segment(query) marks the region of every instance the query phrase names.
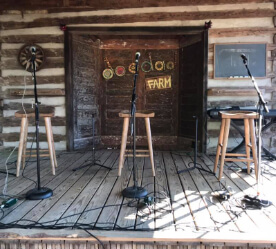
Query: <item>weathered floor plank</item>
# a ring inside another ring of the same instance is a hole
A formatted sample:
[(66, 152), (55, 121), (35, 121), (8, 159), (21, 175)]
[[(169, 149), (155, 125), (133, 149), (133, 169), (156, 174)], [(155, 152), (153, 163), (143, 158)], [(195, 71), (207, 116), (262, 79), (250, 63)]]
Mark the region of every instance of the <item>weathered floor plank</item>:
[[(155, 202), (155, 221), (156, 229), (160, 229), (164, 227), (166, 227), (171, 230), (175, 230), (174, 225), (174, 221), (171, 206), (170, 190), (168, 184), (167, 176), (166, 171), (166, 161), (163, 156), (163, 153), (157, 151), (155, 159), (157, 166), (158, 164), (161, 170), (156, 171), (155, 188), (155, 194), (158, 195), (162, 196), (162, 194), (164, 199), (163, 199), (158, 202)], [(165, 158), (167, 158), (166, 155)]]
[[(56, 224), (66, 223), (73, 224), (78, 220), (82, 213), (85, 209), (89, 202), (93, 197), (95, 193), (107, 175), (109, 173), (107, 169), (103, 168), (95, 175), (95, 176), (83, 190), (79, 196), (77, 197), (66, 211), (61, 217), (59, 221)], [(118, 154), (113, 152), (106, 160), (101, 159), (98, 163), (109, 167), (113, 168), (115, 162), (118, 155), (116, 155)]]
[[(112, 191), (111, 191), (105, 204), (105, 207), (102, 211), (97, 221), (96, 226), (99, 227), (105, 227), (107, 222), (110, 225), (114, 224), (113, 226), (115, 227), (116, 220), (120, 210), (123, 200), (122, 192), (128, 185), (130, 180), (131, 174), (131, 170), (126, 170), (129, 168), (125, 166), (120, 177), (119, 176), (117, 180), (113, 187)], [(142, 161), (137, 161), (137, 163), (142, 163)], [(133, 167), (132, 163), (130, 163), (131, 167)], [(138, 168), (140, 168), (140, 165), (138, 165)]]
[(166, 171), (169, 185), (170, 189), (170, 196), (172, 204), (172, 208), (174, 217), (175, 225), (176, 230), (186, 230), (187, 228), (186, 223), (193, 228), (191, 229), (195, 229), (195, 225), (193, 217), (189, 208), (188, 200), (186, 195), (181, 182), (180, 177), (177, 173), (177, 167), (184, 165), (180, 157), (174, 156), (171, 159), (172, 153), (164, 154), (164, 160), (166, 167)]
[[(140, 200), (138, 206), (138, 211), (135, 218), (136, 218), (135, 228), (138, 229), (153, 229), (155, 228), (154, 211), (154, 205), (150, 205), (144, 204), (144, 200)], [(152, 174), (152, 170), (149, 158), (145, 158), (145, 162), (143, 174), (142, 183), (141, 185), (147, 190), (150, 197), (154, 197), (154, 184), (155, 184), (153, 175)], [(155, 164), (155, 170), (159, 172), (160, 169), (157, 164), (156, 166)], [(159, 201), (158, 199), (155, 201)]]
[[(41, 180), (41, 186), (44, 186), (49, 187), (53, 190), (59, 186), (61, 182), (66, 182), (67, 178), (71, 176), (72, 175), (72, 171), (70, 169), (74, 168), (77, 164), (82, 162), (83, 163), (88, 158), (88, 154), (83, 154), (78, 160), (74, 161), (73, 162), (71, 158), (71, 163), (70, 167), (67, 168), (67, 171), (62, 171), (65, 169), (61, 167), (58, 167), (56, 172), (56, 176), (53, 176), (49, 174)], [(41, 202), (46, 203), (50, 200), (48, 199), (41, 201), (40, 199), (39, 201), (35, 200), (34, 201), (22, 200), (17, 202), (20, 212), (13, 212), (3, 218), (4, 222), (13, 222), (20, 219), (25, 216), (30, 212), (31, 212), (33, 208)], [(24, 191), (27, 191), (33, 188), (34, 188), (34, 186), (30, 186)], [(55, 191), (54, 193), (53, 197), (54, 195), (55, 197)]]
[[(256, 194), (256, 190), (252, 187), (251, 187), (241, 178), (234, 171), (230, 170), (226, 167), (224, 169), (222, 182), (226, 182), (223, 184), (229, 188), (227, 189), (232, 189), (234, 193), (234, 201), (236, 204), (236, 206), (241, 206), (240, 201), (243, 197), (245, 195), (252, 195)], [(239, 221), (243, 220), (242, 227), (239, 228), (241, 228), (243, 232), (248, 231), (253, 231), (257, 228), (259, 228), (265, 226), (264, 221), (268, 219), (265, 217), (261, 217), (264, 215), (260, 213), (256, 216), (251, 213), (251, 215), (250, 216), (250, 211), (260, 211), (258, 210), (245, 210), (247, 211), (241, 213), (240, 216)], [(206, 156), (203, 156), (204, 160), (208, 160)], [(208, 162), (212, 164), (214, 159)], [(267, 224), (269, 226), (270, 222)], [(228, 165), (229, 167), (229, 164), (225, 164)], [(255, 181), (254, 186), (256, 183)], [(259, 222), (256, 221), (259, 220)]]
[[(189, 173), (196, 186), (199, 193), (205, 206), (210, 214), (211, 219), (213, 220), (216, 226), (219, 230), (220, 231), (224, 231), (226, 228), (226, 224), (227, 226), (227, 230), (236, 231), (238, 231), (237, 227), (233, 224), (231, 219), (228, 214), (224, 211), (222, 206), (219, 202), (215, 204), (210, 197), (210, 193), (212, 193), (212, 190), (209, 185), (211, 182), (204, 180), (206, 179), (202, 176), (204, 175), (208, 175), (210, 180), (210, 178), (215, 178), (215, 176), (211, 177), (209, 173), (202, 171), (198, 171), (198, 169), (194, 169), (196, 170), (190, 170), (186, 173)], [(193, 160), (189, 157), (182, 157), (184, 161), (186, 166), (189, 164), (194, 167)]]
[[(180, 174), (180, 179), (188, 201), (188, 204), (191, 210), (197, 230), (207, 229), (216, 230), (218, 229), (214, 222), (211, 218), (208, 210), (204, 203), (204, 202), (200, 194), (197, 189), (196, 185), (192, 179), (189, 173), (184, 174)], [(185, 163), (187, 167), (188, 162), (186, 161), (188, 158), (187, 156), (183, 158), (184, 165)], [(187, 227), (190, 224), (186, 224)], [(192, 225), (191, 223), (190, 226)]]
[[(81, 223), (87, 223), (95, 226), (98, 218), (103, 209), (106, 204), (106, 202), (117, 180), (117, 170), (112, 170), (103, 181), (100, 186), (97, 190), (81, 215), (76, 222)], [(119, 160), (118, 156), (113, 166), (117, 166)], [(113, 228), (113, 224), (107, 224), (108, 227)]]
[[(249, 175), (241, 172), (238, 167), (243, 167), (245, 163), (226, 163), (223, 176), (221, 182), (213, 175), (195, 170), (178, 174), (177, 171), (188, 167), (194, 159), (187, 154), (179, 152), (154, 151), (155, 160), (156, 178), (153, 177), (149, 158), (137, 158), (138, 172), (138, 185), (145, 187), (151, 197), (155, 198), (155, 204), (147, 206), (143, 204), (145, 200), (134, 200), (131, 206), (126, 205), (133, 200), (123, 198), (121, 192), (126, 186), (133, 186), (132, 160), (127, 161), (120, 177), (118, 177), (118, 164), (119, 150), (103, 150), (96, 153), (99, 157), (100, 163), (112, 168), (112, 171), (98, 166), (89, 167), (73, 172), (72, 169), (87, 163), (91, 156), (91, 152), (77, 153), (62, 153), (58, 158), (58, 166), (55, 177), (51, 173), (51, 168), (48, 161), (41, 161), (41, 185), (50, 187), (54, 191), (54, 195), (48, 199), (36, 201), (29, 201), (22, 198), (14, 206), (5, 209), (1, 222), (7, 224), (14, 222), (19, 225), (35, 224), (35, 222), (46, 225), (69, 226), (115, 230), (124, 229), (150, 230), (191, 231), (216, 231), (222, 234), (234, 231), (238, 233), (266, 231), (276, 231), (276, 206), (272, 205), (261, 210), (245, 210), (241, 208), (241, 201), (245, 194), (256, 194), (256, 182), (254, 173)], [(261, 186), (262, 195), (274, 203), (276, 199), (276, 177), (273, 173), (276, 169), (276, 162), (268, 162), (271, 172), (267, 171), (262, 177)], [(23, 197), (26, 192), (34, 187), (33, 182), (23, 177), (9, 177), (7, 195), (18, 195)], [(205, 170), (213, 170), (213, 164), (214, 158), (201, 154), (197, 160)], [(219, 190), (224, 187), (233, 193), (230, 200), (222, 200), (212, 196), (213, 192)], [(23, 173), (30, 179), (36, 180), (36, 162), (31, 162)], [(5, 169), (5, 161), (3, 157), (9, 154), (0, 152), (0, 169)], [(0, 174), (0, 187), (3, 188), (5, 184), (5, 174)], [(10, 160), (16, 160), (15, 154)], [(229, 165), (235, 165), (236, 169), (232, 167)]]
[[(85, 167), (75, 171), (73, 179), (67, 179), (70, 181), (66, 181), (67, 184), (60, 185), (59, 189), (54, 190), (59, 193), (50, 199), (49, 207), (48, 211), (45, 204), (43, 206), (43, 210), (40, 214), (36, 211), (36, 216), (31, 218), (41, 222), (45, 222), (50, 220), (54, 220), (57, 216), (60, 217), (63, 213), (78, 196), (83, 189), (84, 189), (91, 179), (93, 179), (100, 169), (99, 165), (94, 167)], [(100, 157), (104, 162), (109, 155), (108, 153), (105, 153)], [(81, 176), (75, 183), (73, 180), (79, 172)], [(40, 207), (36, 207), (37, 211)], [(61, 188), (62, 191), (58, 192)], [(68, 189), (66, 192), (66, 187)]]
[[(121, 207), (117, 220), (116, 225), (121, 228), (130, 228), (134, 229), (137, 211), (137, 202), (135, 199), (133, 203), (130, 203), (131, 200), (128, 198), (123, 198), (123, 204)], [(144, 176), (143, 174), (144, 170), (144, 166), (145, 162), (144, 158), (136, 158), (136, 162), (138, 175), (136, 176), (137, 180), (137, 185), (141, 187), (141, 183)], [(128, 187), (130, 187), (134, 186), (133, 175), (133, 170), (128, 185)]]

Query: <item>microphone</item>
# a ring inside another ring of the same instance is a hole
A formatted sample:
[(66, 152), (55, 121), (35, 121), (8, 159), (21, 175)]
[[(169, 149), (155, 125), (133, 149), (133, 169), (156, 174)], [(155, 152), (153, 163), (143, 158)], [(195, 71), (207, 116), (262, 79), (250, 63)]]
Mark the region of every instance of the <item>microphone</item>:
[(31, 46), (29, 49), (31, 53), (31, 60), (33, 63), (36, 59), (36, 47), (35, 46)]
[(241, 58), (245, 61), (247, 61), (248, 60), (246, 56), (244, 56), (246, 55), (242, 53), (241, 55), (240, 53)]
[(29, 49), (32, 54), (35, 54), (36, 50), (36, 47), (35, 46), (31, 46), (30, 49)]
[(135, 61), (137, 64), (140, 56), (140, 52), (136, 52), (135, 57)]

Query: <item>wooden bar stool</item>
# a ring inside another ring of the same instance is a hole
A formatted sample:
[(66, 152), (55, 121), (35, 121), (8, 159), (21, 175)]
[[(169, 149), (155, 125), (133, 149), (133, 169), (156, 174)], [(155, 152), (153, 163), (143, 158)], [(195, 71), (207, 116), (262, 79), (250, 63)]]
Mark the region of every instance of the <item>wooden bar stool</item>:
[[(217, 150), (214, 168), (214, 173), (216, 173), (217, 168), (220, 157), (221, 160), (220, 165), (219, 176), (219, 180), (221, 179), (223, 172), (224, 161), (242, 161), (247, 162), (247, 171), (250, 175), (250, 162), (254, 162), (255, 174), (257, 180), (258, 174), (258, 167), (257, 154), (255, 132), (254, 123), (254, 119), (258, 119), (259, 115), (255, 112), (245, 111), (221, 111), (220, 114), (222, 119), (221, 124), (220, 133), (218, 141)], [(244, 121), (245, 142), (245, 146), (246, 154), (234, 153), (226, 153), (227, 146), (230, 126), (231, 119), (243, 119)], [(250, 158), (250, 147), (252, 151), (253, 159)], [(244, 157), (242, 158), (233, 158), (234, 157)], [(226, 158), (226, 156), (230, 156), (231, 158)], [(251, 144), (250, 142), (251, 139)]]
[[(20, 138), (18, 151), (17, 168), (16, 176), (18, 177), (20, 172), (20, 168), (21, 162), (22, 160), (22, 167), (24, 170), (25, 164), (25, 162), (26, 158), (30, 156), (30, 155), (25, 153), (30, 153), (30, 150), (26, 150), (27, 145), (28, 127), (28, 122), (29, 124), (28, 118), (35, 118), (35, 113), (34, 109), (26, 109), (26, 114), (23, 110), (15, 113), (15, 117), (21, 118)], [(57, 167), (57, 164), (54, 144), (53, 133), (51, 123), (51, 119), (54, 115), (54, 109), (52, 108), (40, 108), (39, 112), (39, 116), (44, 118), (47, 138), (48, 144), (48, 150), (44, 150), (40, 150), (40, 152), (45, 152), (40, 154), (40, 157), (45, 157), (50, 156), (51, 165), (52, 167), (52, 172), (54, 176), (55, 174), (55, 167)], [(31, 156), (32, 157), (36, 157), (36, 155), (31, 155)], [(49, 154), (45, 154), (46, 151), (50, 153)]]
[[(152, 139), (151, 134), (150, 122), (150, 118), (155, 116), (155, 113), (153, 112), (148, 111), (144, 110), (145, 111), (136, 111), (135, 117), (138, 118), (144, 118), (145, 122), (147, 136), (148, 144), (148, 150), (136, 150), (136, 152), (140, 153), (144, 153), (142, 154), (137, 154), (136, 157), (150, 157), (151, 164), (152, 168), (153, 176), (155, 176), (154, 160), (153, 155)], [(119, 167), (118, 176), (120, 176), (124, 164), (125, 158), (126, 157), (132, 157), (133, 155), (131, 154), (132, 150), (127, 150), (126, 152), (127, 137), (129, 124), (129, 120), (131, 117), (131, 115), (129, 111), (121, 111), (118, 116), (124, 118), (123, 128), (122, 135), (121, 146), (119, 162)]]

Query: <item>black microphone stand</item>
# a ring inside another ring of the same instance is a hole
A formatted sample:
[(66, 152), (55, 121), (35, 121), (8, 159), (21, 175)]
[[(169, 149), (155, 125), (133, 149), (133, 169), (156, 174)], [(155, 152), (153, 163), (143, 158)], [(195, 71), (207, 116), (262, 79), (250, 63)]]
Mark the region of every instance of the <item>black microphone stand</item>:
[(262, 147), (261, 136), (262, 124), (263, 114), (263, 110), (265, 110), (268, 114), (269, 110), (260, 91), (256, 82), (249, 69), (247, 62), (248, 61), (244, 54), (241, 55), (243, 62), (247, 70), (247, 72), (251, 79), (255, 89), (258, 95), (258, 99), (257, 108), (259, 116), (258, 131), (258, 140), (257, 138), (258, 144), (257, 148), (258, 156), (258, 165), (257, 184), (258, 184), (257, 188), (257, 192), (258, 196), (260, 194), (259, 189), (259, 183), (261, 172), (261, 153)]
[(96, 114), (92, 113), (92, 157), (90, 161), (91, 163), (83, 165), (73, 169), (73, 171), (77, 171), (78, 170), (86, 167), (99, 166), (105, 168), (109, 170), (113, 169), (109, 167), (101, 164), (97, 163), (97, 161), (100, 161), (96, 159), (95, 152), (95, 115)]
[(138, 185), (136, 173), (137, 169), (136, 160), (136, 116), (135, 118), (136, 112), (136, 84), (138, 73), (138, 65), (139, 55), (136, 54), (136, 59), (135, 70), (134, 81), (132, 97), (131, 110), (131, 133), (133, 141), (133, 180), (134, 184), (132, 187), (128, 187), (126, 188), (122, 191), (122, 195), (127, 198), (142, 198), (148, 195), (147, 191), (142, 187), (139, 187)]
[(37, 200), (46, 199), (52, 196), (54, 192), (50, 189), (46, 187), (41, 187), (40, 178), (40, 165), (39, 144), (39, 105), (37, 93), (36, 71), (36, 67), (35, 62), (36, 58), (35, 51), (32, 47), (32, 55), (31, 59), (33, 71), (34, 90), (35, 102), (35, 113), (36, 139), (36, 147), (37, 167), (37, 188), (32, 189), (27, 192), (26, 195), (26, 199), (33, 200)]
[(189, 168), (177, 171), (178, 174), (185, 172), (186, 172), (196, 169), (209, 173), (213, 175), (215, 175), (215, 173), (213, 173), (213, 172), (197, 166), (198, 165), (197, 162), (197, 148), (198, 132), (198, 117), (194, 116), (192, 117), (196, 119), (195, 141), (194, 152), (194, 166)]

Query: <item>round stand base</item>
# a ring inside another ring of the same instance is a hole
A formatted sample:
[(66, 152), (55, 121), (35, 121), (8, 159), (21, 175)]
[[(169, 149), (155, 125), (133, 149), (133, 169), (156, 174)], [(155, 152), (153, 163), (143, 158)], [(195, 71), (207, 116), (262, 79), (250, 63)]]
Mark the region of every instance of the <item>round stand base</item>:
[(122, 191), (122, 195), (127, 198), (144, 198), (148, 194), (146, 190), (142, 187), (138, 187), (135, 186), (126, 188)]
[(31, 200), (39, 200), (46, 199), (52, 196), (53, 195), (53, 191), (51, 189), (44, 187), (43, 187), (38, 189), (38, 188), (30, 190), (26, 193), (26, 199)]

